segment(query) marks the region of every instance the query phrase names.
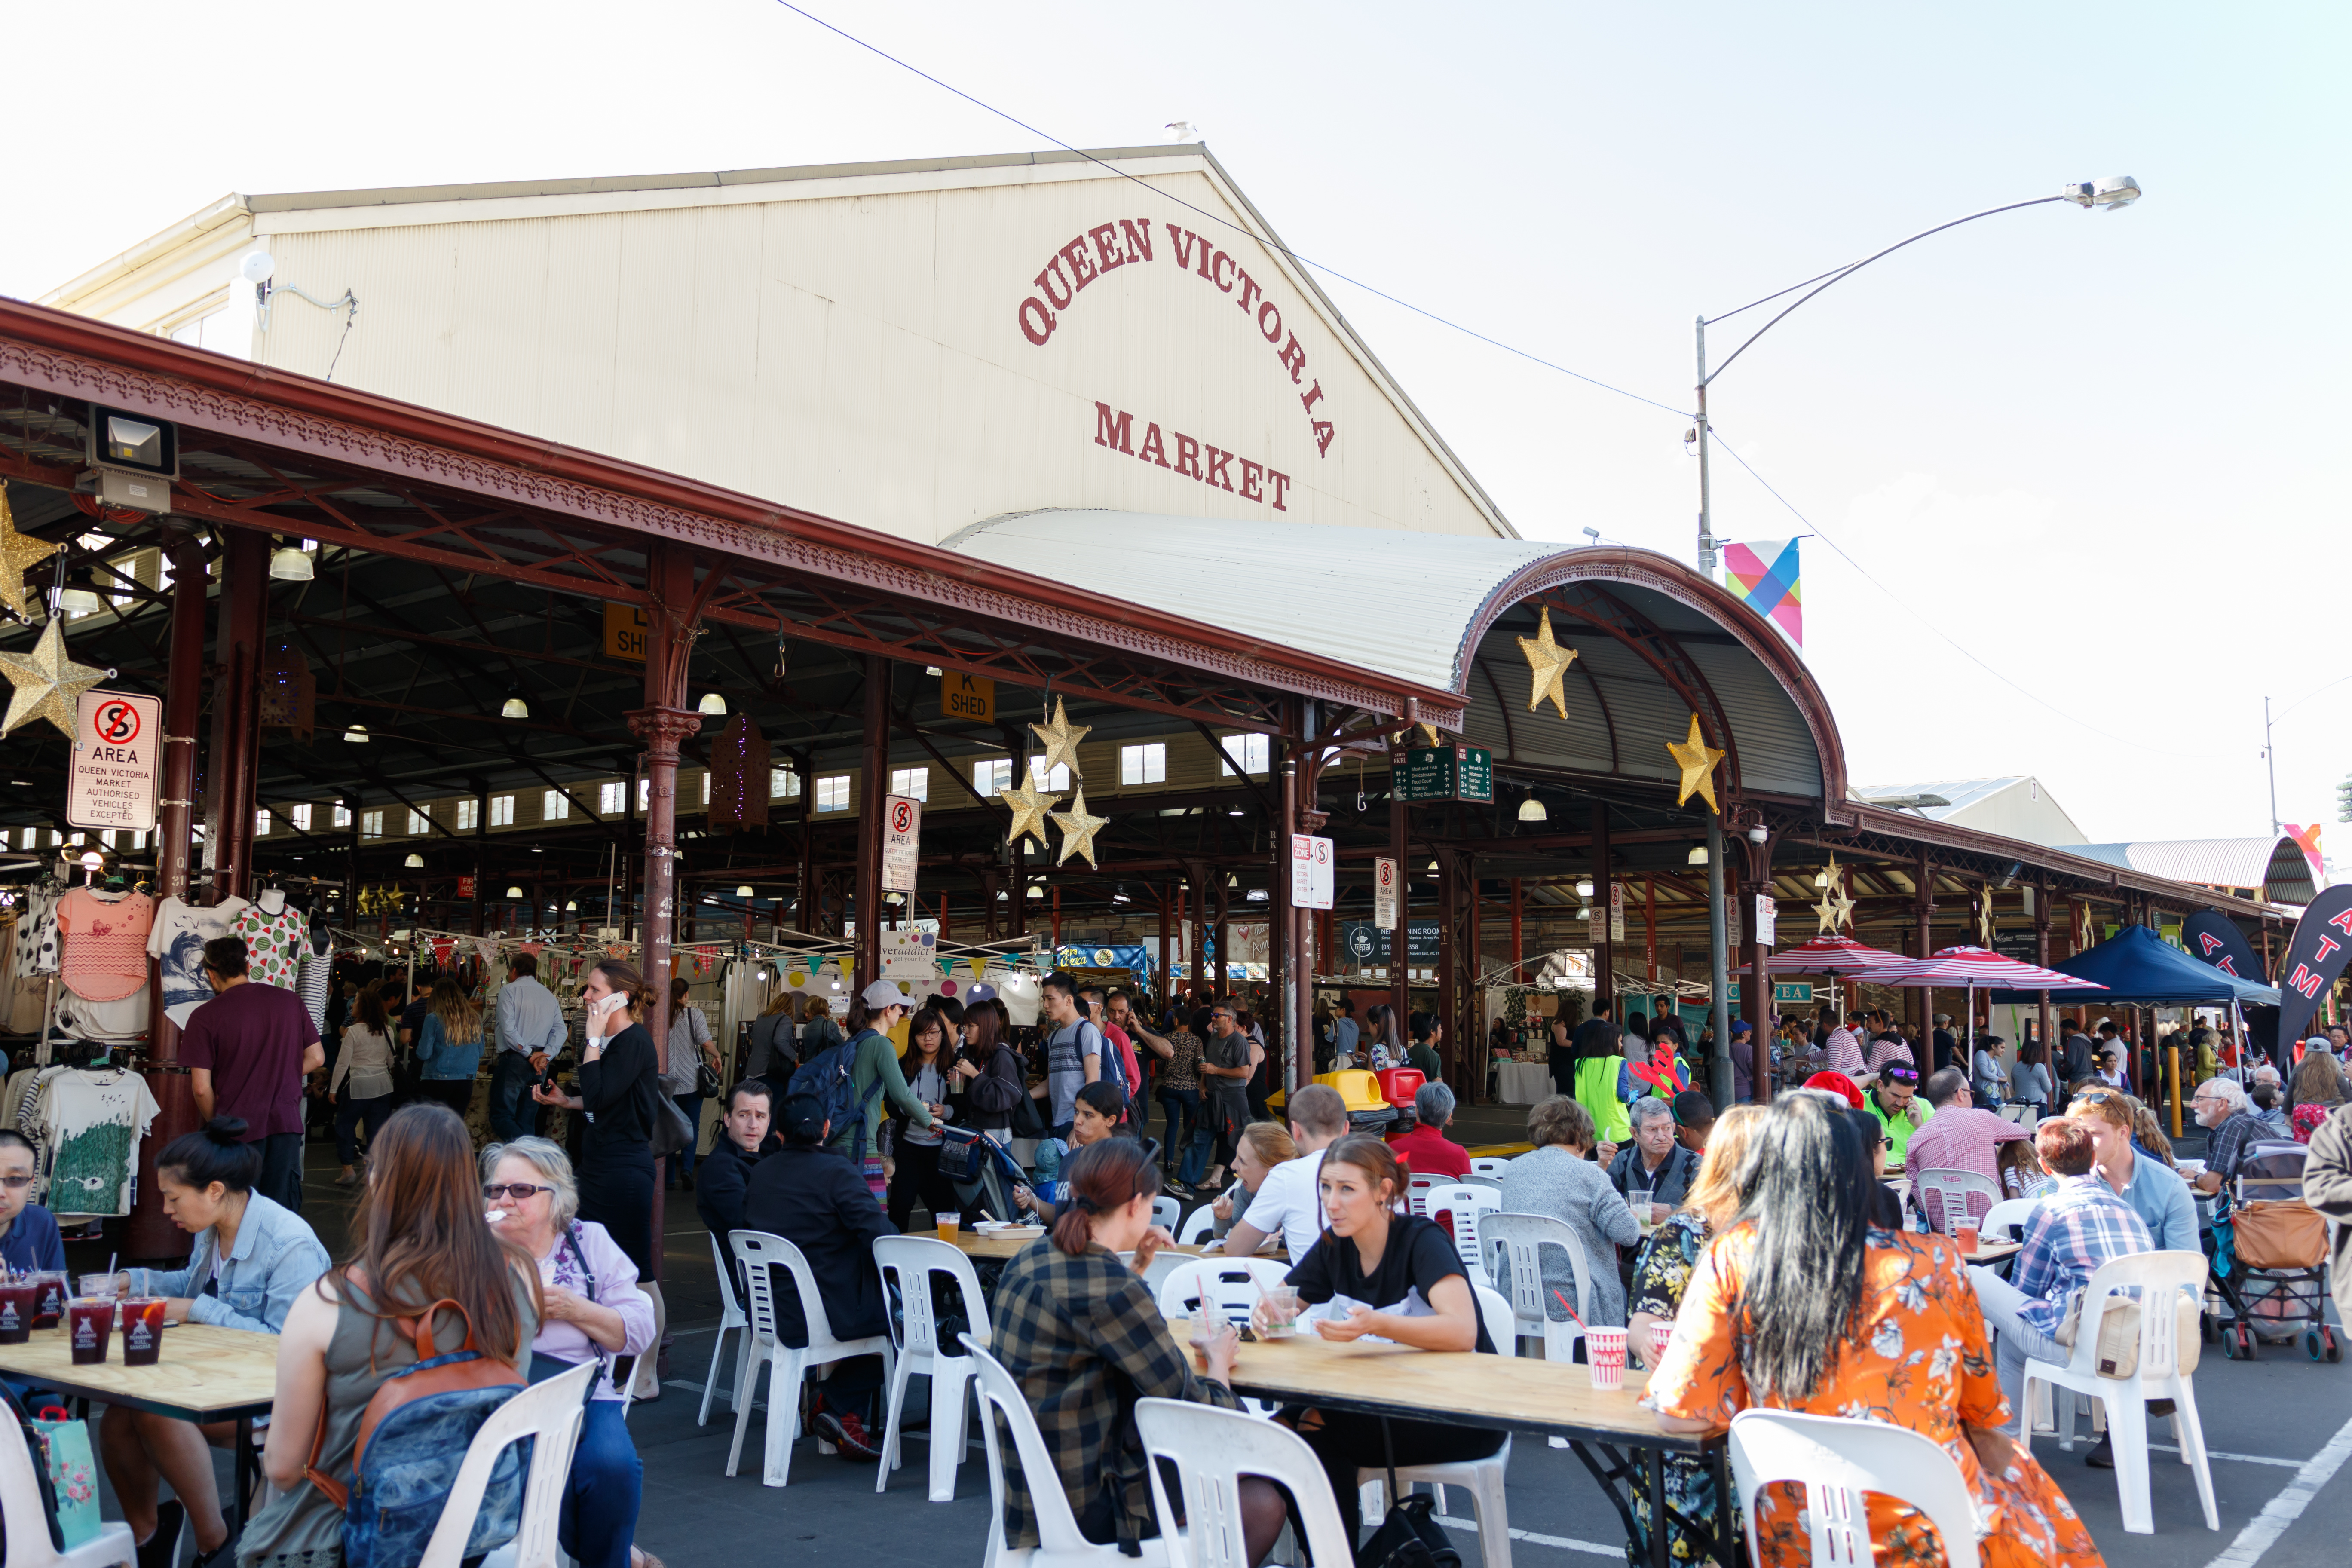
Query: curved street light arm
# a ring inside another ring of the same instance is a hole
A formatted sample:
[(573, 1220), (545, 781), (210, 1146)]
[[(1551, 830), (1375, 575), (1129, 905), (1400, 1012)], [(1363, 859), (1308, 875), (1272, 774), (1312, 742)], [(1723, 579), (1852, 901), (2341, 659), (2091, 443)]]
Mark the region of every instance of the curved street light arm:
[[(1869, 264), (1921, 239), (1978, 219), (2033, 205), (2078, 199), (2071, 194), (2062, 194), (1999, 206), (1969, 215), (1927, 229), (1822, 277), (1826, 279), (1777, 314), (1709, 373), (1700, 385), (1709, 385), (1751, 345), (1786, 316), (1830, 287)], [(1801, 283), (1727, 313), (1723, 320), (1807, 285)]]

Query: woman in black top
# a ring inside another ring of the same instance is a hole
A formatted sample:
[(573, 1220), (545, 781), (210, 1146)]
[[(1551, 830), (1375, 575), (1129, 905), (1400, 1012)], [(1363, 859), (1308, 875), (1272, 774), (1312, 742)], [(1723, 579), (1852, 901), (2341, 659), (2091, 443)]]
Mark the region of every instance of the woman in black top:
[[(1407, 1183), (1391, 1150), (1378, 1136), (1358, 1133), (1341, 1138), (1326, 1152), (1318, 1175), (1327, 1227), (1286, 1277), (1306, 1304), (1325, 1309), (1307, 1320), (1323, 1339), (1347, 1342), (1369, 1334), (1424, 1350), (1496, 1353), (1474, 1290), (1452, 1240), (1435, 1221), (1394, 1212)], [(1352, 1543), (1360, 1532), (1358, 1469), (1393, 1462), (1404, 1466), (1484, 1458), (1500, 1450), (1507, 1433), (1403, 1419), (1333, 1421), (1308, 1410), (1299, 1415), (1297, 1429), (1321, 1459)], [(1259, 1333), (1268, 1327), (1263, 1298), (1252, 1315)]]
[(656, 1173), (649, 1141), (660, 1097), (661, 1057), (643, 1022), (650, 994), (638, 970), (625, 963), (609, 960), (593, 967), (582, 987), (586, 1042), (578, 1076), (581, 1093), (575, 1097), (544, 1085), (533, 1089), (538, 1102), (586, 1112), (587, 1120), (578, 1164), (579, 1217), (600, 1224), (647, 1279), (652, 1274), (651, 1204)]
[(962, 1048), (950, 1069), (974, 1129), (994, 1135), (1000, 1142), (1009, 1141), (1012, 1111), (1028, 1093), (1027, 1068), (1019, 1053), (1003, 1039), (998, 1013), (992, 1004), (968, 1007), (961, 1026)]

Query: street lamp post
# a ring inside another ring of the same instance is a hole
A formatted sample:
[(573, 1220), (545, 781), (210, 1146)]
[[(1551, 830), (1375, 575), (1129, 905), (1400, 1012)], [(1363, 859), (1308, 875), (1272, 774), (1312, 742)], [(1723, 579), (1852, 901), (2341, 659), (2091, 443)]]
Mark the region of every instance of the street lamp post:
[(1871, 263), (1934, 234), (1998, 214), (2055, 202), (2072, 202), (2084, 208), (2118, 209), (2138, 199), (2142, 193), (2134, 177), (2116, 175), (2097, 182), (2069, 184), (2055, 195), (1987, 209), (1922, 231), (1869, 256), (1763, 298), (1714, 319), (1717, 323), (1800, 290), (1805, 291), (1734, 350), (1712, 373), (1707, 368), (1706, 332), (1711, 320), (1701, 315), (1696, 321), (1696, 424), (1691, 437), (1696, 444), (1699, 473), (1698, 562), (1701, 572), (1712, 577), (1718, 564), (1716, 539), (1712, 532), (1709, 464), (1710, 427), (1706, 413), (1709, 384), (1779, 321), (1832, 285)]

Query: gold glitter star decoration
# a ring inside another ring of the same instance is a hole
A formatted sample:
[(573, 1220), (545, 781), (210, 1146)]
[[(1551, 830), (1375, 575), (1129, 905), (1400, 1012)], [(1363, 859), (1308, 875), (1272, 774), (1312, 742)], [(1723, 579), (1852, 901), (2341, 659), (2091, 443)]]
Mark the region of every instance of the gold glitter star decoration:
[(1063, 798), (1058, 795), (1044, 793), (1034, 776), (1022, 779), (1017, 786), (1008, 785), (998, 791), (998, 795), (1013, 810), (1012, 823), (1006, 837), (1006, 843), (1015, 843), (1025, 834), (1035, 837), (1041, 848), (1050, 847), (1045, 833), (1045, 819), (1051, 807)]
[(1824, 889), (1822, 900), (1813, 907), (1818, 918), (1820, 934), (1834, 935), (1850, 927), (1853, 901), (1846, 891), (1843, 874), (1832, 855), (1826, 868), (1816, 876), (1814, 885)]
[(1564, 687), (1564, 673), (1578, 656), (1577, 649), (1564, 647), (1555, 640), (1547, 606), (1543, 609), (1538, 637), (1531, 638), (1522, 637), (1516, 638), (1531, 668), (1531, 684), (1528, 710), (1533, 712), (1548, 699), (1564, 721), (1567, 718)]
[(1713, 812), (1721, 815), (1715, 791), (1713, 771), (1727, 752), (1705, 745), (1698, 717), (1693, 713), (1686, 740), (1682, 743), (1667, 742), (1665, 748), (1680, 771), (1677, 806), (1684, 805), (1694, 792), (1699, 794)]
[(1056, 699), (1054, 719), (1050, 724), (1030, 723), (1030, 727), (1046, 745), (1042, 770), (1048, 778), (1056, 765), (1066, 765), (1074, 777), (1084, 777), (1077, 760), (1077, 744), (1090, 731), (1092, 726), (1074, 726), (1068, 722), (1062, 700)]
[(62, 618), (49, 619), (30, 654), (0, 653), (0, 668), (14, 688), (4, 719), (0, 717), (0, 735), (5, 735), (35, 719), (47, 719), (70, 740), (76, 735), (79, 695), (107, 678), (109, 670), (76, 664), (68, 659), (62, 636)]
[(1082, 784), (1076, 792), (1072, 809), (1067, 812), (1054, 812), (1049, 815), (1064, 835), (1062, 849), (1055, 864), (1065, 863), (1075, 853), (1081, 855), (1090, 868), (1097, 866), (1093, 846), (1095, 836), (1109, 823), (1110, 818), (1089, 815), (1087, 811)]
[(1979, 889), (1976, 899), (1980, 947), (1990, 951), (1994, 944), (1995, 917), (1992, 890), (1989, 888)]
[(0, 485), (0, 602), (19, 619), (29, 620), (28, 595), (24, 581), (24, 572), (63, 548), (61, 543), (46, 542), (16, 532), (5, 485)]

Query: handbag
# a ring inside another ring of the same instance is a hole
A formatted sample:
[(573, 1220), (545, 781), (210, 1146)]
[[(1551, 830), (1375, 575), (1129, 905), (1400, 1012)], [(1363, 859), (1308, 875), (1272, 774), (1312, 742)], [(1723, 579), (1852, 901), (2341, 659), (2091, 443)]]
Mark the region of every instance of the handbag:
[(937, 1165), (940, 1174), (953, 1182), (970, 1183), (977, 1179), (985, 1160), (985, 1153), (976, 1147), (984, 1135), (974, 1130), (944, 1125), (940, 1128), (942, 1137)]
[(1387, 1495), (1391, 1503), (1380, 1527), (1357, 1551), (1355, 1562), (1361, 1568), (1461, 1568), (1461, 1557), (1433, 1517), (1434, 1498), (1423, 1495), (1404, 1496), (1398, 1484), (1388, 1422), (1382, 1418), (1381, 1426), (1387, 1466)]
[(696, 1081), (696, 1093), (706, 1098), (719, 1096), (724, 1086), (717, 1070), (712, 1068), (707, 1060), (698, 1061)]
[[(2101, 1317), (2095, 1364), (2098, 1376), (2120, 1381), (2131, 1379), (2138, 1370), (2142, 1319), (2140, 1301), (2111, 1297)], [(2193, 1373), (2200, 1362), (2201, 1342), (2198, 1325), (2202, 1305), (2194, 1295), (2176, 1291), (2176, 1369), (2182, 1376)], [(2083, 1304), (2089, 1290), (2077, 1291), (2053, 1338), (2060, 1345), (2072, 1349), (2079, 1338)]]
[(651, 1152), (656, 1159), (665, 1158), (688, 1149), (694, 1141), (695, 1130), (682, 1110), (668, 1097), (656, 1094), (648, 1139)]

